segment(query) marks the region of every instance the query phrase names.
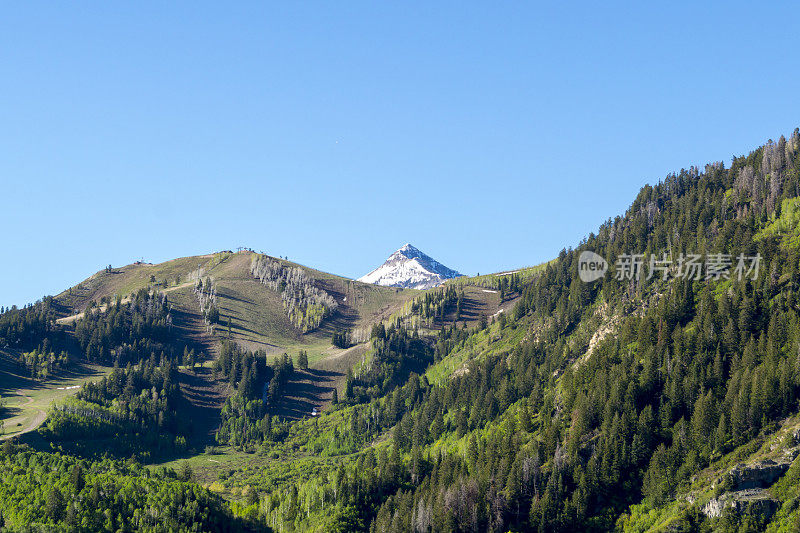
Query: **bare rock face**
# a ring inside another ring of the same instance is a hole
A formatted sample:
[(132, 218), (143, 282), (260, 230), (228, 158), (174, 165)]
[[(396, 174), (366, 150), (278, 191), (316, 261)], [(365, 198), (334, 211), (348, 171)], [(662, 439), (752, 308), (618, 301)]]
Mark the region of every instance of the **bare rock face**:
[(790, 462), (792, 461), (800, 455), (800, 447), (796, 446), (795, 446), (784, 451), (784, 455), (785, 459), (786, 460)]
[(780, 463), (770, 460), (767, 460), (747, 465), (742, 464), (738, 465), (731, 470), (729, 474), (736, 490), (752, 489), (757, 488), (764, 488), (771, 485), (787, 472), (789, 468), (790, 464), (784, 462)]
[(711, 500), (702, 508), (702, 512), (707, 516), (711, 518), (716, 518), (720, 516), (725, 512), (731, 512), (740, 515), (746, 514), (761, 517), (767, 520), (780, 508), (780, 502), (771, 497), (764, 489), (747, 489), (733, 492), (729, 492)]
[(707, 517), (716, 518), (726, 512), (730, 512), (740, 515), (747, 514), (769, 519), (780, 507), (780, 502), (772, 497), (765, 489), (770, 486), (786, 473), (790, 466), (790, 462), (784, 462), (778, 463), (772, 460), (764, 460), (756, 463), (737, 465), (727, 473), (729, 485), (733, 490), (710, 500), (701, 510)]

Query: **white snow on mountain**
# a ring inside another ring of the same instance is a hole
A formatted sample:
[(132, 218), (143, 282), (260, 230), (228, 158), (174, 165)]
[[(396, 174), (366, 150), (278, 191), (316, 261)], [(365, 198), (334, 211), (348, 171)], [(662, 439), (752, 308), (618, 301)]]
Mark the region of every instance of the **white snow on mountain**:
[(406, 244), (394, 253), (379, 267), (357, 280), (365, 283), (416, 289), (426, 289), (440, 285), (447, 279), (455, 278), (461, 275), (456, 271), (448, 268), (433, 259), (410, 244)]

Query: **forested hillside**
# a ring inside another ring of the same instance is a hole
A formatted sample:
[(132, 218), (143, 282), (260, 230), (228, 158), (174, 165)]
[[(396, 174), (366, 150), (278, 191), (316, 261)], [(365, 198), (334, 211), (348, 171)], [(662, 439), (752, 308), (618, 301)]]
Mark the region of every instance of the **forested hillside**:
[(248, 522), (235, 517), (222, 499), (190, 482), (191, 473), (167, 470), (151, 471), (135, 463), (125, 463), (108, 460), (90, 462), (66, 455), (33, 452), (6, 442), (0, 452), (0, 469), (2, 473), (0, 487), (1, 514), (0, 525), (4, 531), (115, 531), (119, 530), (158, 531), (249, 531)]
[[(291, 394), (304, 395), (303, 383), (289, 382), (285, 372), (272, 373), (272, 360), (289, 361), (288, 353), (303, 354), (306, 366), (328, 365), (332, 370), (306, 370), (325, 373), (332, 386), (315, 388), (313, 399), (321, 410), (346, 375), (347, 356), (330, 344), (333, 334), (341, 331), (356, 342), (363, 340), (359, 331), (397, 309), (415, 292), (369, 286), (246, 250), (185, 258), (154, 265), (142, 262), (118, 268), (108, 266), (86, 280), (60, 294), (21, 308), (0, 309), (0, 412), (6, 435), (0, 428), (0, 440), (10, 436), (19, 446), (4, 447), (12, 464), (18, 452), (37, 451), (44, 462), (55, 461), (50, 454), (70, 456), (90, 465), (107, 458), (154, 466), (159, 462), (196, 457), (217, 442), (239, 444), (243, 430), (235, 410), (238, 397), (261, 399), (261, 390), (270, 380), (269, 400), (282, 404), (280, 411), (271, 410), (277, 429), (285, 427), (286, 404), (292, 406)], [(173, 530), (181, 522), (186, 530), (219, 529), (190, 513), (171, 523), (158, 520), (159, 513), (170, 509), (139, 500), (121, 503), (129, 511), (150, 512), (153, 520), (135, 520), (114, 508), (111, 521), (84, 520), (70, 510), (87, 506), (79, 491), (68, 491), (54, 479), (41, 481), (61, 509), (41, 516), (25, 508), (38, 505), (34, 499), (4, 500), (0, 512), (7, 528), (14, 529), (32, 524), (47, 527), (55, 520), (88, 532), (132, 522), (140, 529)], [(263, 283), (250, 268), (261, 258), (282, 277), (277, 283)], [(218, 498), (219, 516), (229, 521), (237, 506)], [(138, 468), (129, 472), (133, 486), (145, 482), (151, 470)], [(188, 482), (187, 463), (176, 466), (184, 483)], [(230, 528), (252, 527), (252, 516)], [(176, 500), (174, 517), (188, 509)], [(255, 357), (241, 347), (259, 348)], [(309, 416), (309, 407), (296, 416)], [(241, 354), (250, 354), (243, 365)], [(34, 472), (26, 467), (17, 473)]]
[[(130, 527), (150, 530), (244, 528), (283, 531), (794, 531), (800, 527), (800, 467), (794, 461), (800, 447), (800, 130), (732, 161), (683, 170), (641, 190), (629, 209), (544, 266), (454, 281), (422, 293), (373, 288), (252, 254), (224, 254), (208, 260), (202, 275), (192, 277), (196, 264), (179, 278), (162, 266), (152, 282), (136, 267), (118, 279), (111, 269), (98, 277), (135, 290), (119, 295), (95, 279), (85, 282), (85, 291), (108, 298), (83, 305), (70, 293), (0, 315), (0, 347), (20, 356), (19, 364), (44, 377), (77, 359), (117, 366), (110, 374), (53, 409), (37, 434), (0, 449), (2, 521), (14, 531), (31, 522), (90, 530)], [(213, 381), (226, 396), (215, 409), (220, 421), (205, 446), (193, 445), (192, 423), (179, 410), (194, 398), (187, 376)], [(604, 258), (610, 270), (592, 282), (582, 280), (582, 254), (588, 250)], [(191, 304), (204, 341), (187, 334)], [(198, 371), (192, 349), (206, 349), (207, 365)]]
[[(248, 484), (265, 494), (258, 507), (275, 528), (392, 531), (475, 531), (536, 530), (759, 529), (792, 530), (798, 525), (797, 490), (771, 487), (775, 479), (740, 484), (735, 474), (769, 453), (782, 473), (797, 453), (792, 428), (796, 425), (800, 387), (800, 320), (798, 302), (797, 204), (800, 137), (796, 131), (788, 140), (773, 141), (726, 167), (720, 163), (682, 171), (642, 190), (626, 214), (609, 221), (576, 248), (566, 250), (521, 288), (522, 296), (513, 311), (468, 328), (454, 322), (426, 343), (421, 322), (397, 318), (372, 332), (374, 349), (356, 369), (337, 411), (290, 429), (287, 439), (293, 446), (341, 456), (341, 461), (313, 464), (319, 471), (309, 482), (299, 475), (282, 484), (266, 475), (235, 476), (226, 482)], [(597, 252), (616, 268), (592, 284), (579, 280), (578, 257), (585, 249)], [(631, 254), (643, 254), (641, 277), (623, 267)], [(394, 360), (414, 368), (398, 387)], [(342, 433), (348, 435), (346, 448), (316, 444), (340, 442)], [(422, 300), (415, 310), (421, 316), (434, 307)], [(729, 262), (727, 273), (719, 273), (718, 259)], [(704, 478), (706, 488), (692, 484)]]

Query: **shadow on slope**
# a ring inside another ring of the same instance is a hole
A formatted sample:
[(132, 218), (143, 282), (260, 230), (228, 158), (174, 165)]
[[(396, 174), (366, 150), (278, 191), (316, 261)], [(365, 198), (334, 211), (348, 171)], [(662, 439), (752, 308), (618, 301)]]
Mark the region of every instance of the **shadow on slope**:
[(297, 420), (311, 415), (315, 408), (319, 412), (332, 400), (333, 392), (339, 382), (343, 380), (344, 374), (335, 371), (310, 368), (306, 370), (296, 369), (291, 378), (285, 386), (285, 392), (272, 407), (273, 414), (289, 420)]
[(186, 369), (180, 369), (180, 383), (183, 399), (178, 411), (192, 423), (192, 434), (190, 440), (190, 447), (194, 447), (200, 450), (205, 446), (215, 444), (215, 434), (220, 422), (220, 412), (229, 392), (229, 387), (223, 380), (215, 379), (212, 370), (206, 367), (199, 367), (194, 371)]

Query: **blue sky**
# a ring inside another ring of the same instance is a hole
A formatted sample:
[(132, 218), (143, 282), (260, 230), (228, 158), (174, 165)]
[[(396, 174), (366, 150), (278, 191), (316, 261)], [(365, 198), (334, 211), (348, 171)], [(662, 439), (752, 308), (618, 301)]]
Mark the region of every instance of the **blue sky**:
[(101, 3), (18, 3), (4, 6), (0, 24), (0, 220), (3, 229), (0, 304), (23, 304), (73, 285), (106, 265), (122, 266), (140, 258), (155, 262), (243, 245), (354, 278), (376, 267), (394, 250), (408, 241), (452, 268), (471, 274), (540, 263), (577, 242), (605, 220), (624, 211), (641, 187), (681, 168), (730, 158), (800, 126), (800, 71), (796, 51), (798, 7), (789, 3), (761, 6), (732, 3), (476, 3), (405, 2)]

